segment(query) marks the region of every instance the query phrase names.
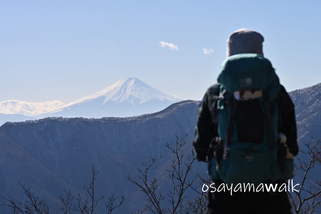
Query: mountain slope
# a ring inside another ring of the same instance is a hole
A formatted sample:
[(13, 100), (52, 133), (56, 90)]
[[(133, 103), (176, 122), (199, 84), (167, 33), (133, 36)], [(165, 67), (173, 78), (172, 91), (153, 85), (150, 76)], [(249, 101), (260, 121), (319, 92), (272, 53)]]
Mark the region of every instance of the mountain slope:
[(76, 117), (97, 118), (109, 116), (118, 117), (134, 116), (144, 114), (157, 112), (167, 107), (171, 104), (180, 100), (157, 90), (146, 84), (138, 79), (133, 77), (134, 78), (124, 78), (107, 88), (92, 95), (81, 98), (59, 109), (43, 115), (39, 115), (38, 118), (42, 118), (50, 116)]
[(90, 171), (93, 165), (99, 172), (96, 179), (98, 188), (95, 193), (99, 196), (103, 195), (107, 197), (113, 192), (118, 197), (122, 195), (126, 197), (125, 204), (115, 213), (130, 213), (135, 210), (132, 206), (140, 206), (145, 200), (139, 200), (140, 196), (136, 195), (135, 188), (127, 179), (128, 174), (134, 177), (138, 174), (136, 168), (152, 157), (157, 158), (164, 157), (160, 163), (162, 168), (164, 163), (170, 164), (169, 151), (164, 145), (169, 142), (175, 142), (176, 136), (181, 137), (188, 134), (186, 141), (190, 148), (197, 116), (198, 102), (194, 101), (183, 101), (172, 105), (158, 113), (127, 118), (104, 118), (100, 119), (66, 118), (49, 118), (33, 121), (17, 123), (7, 123), (0, 127), (0, 144), (2, 148), (1, 152), (0, 163), (1, 170), (0, 179), (4, 185), (0, 190), (0, 195), (6, 196), (10, 195), (14, 196), (19, 200), (23, 200), (23, 195), (19, 190), (18, 182), (25, 183), (35, 191), (37, 196), (45, 197), (51, 202), (53, 208), (58, 206), (58, 196), (64, 194), (64, 190), (72, 189), (74, 194), (79, 192), (86, 195), (82, 188), (90, 179)]
[(310, 142), (312, 138), (310, 137), (315, 137), (315, 139), (321, 139), (321, 134), (320, 130), (321, 124), (321, 82), (319, 84), (309, 87), (302, 89), (296, 90), (289, 93), (292, 99), (295, 106), (296, 117), (298, 130), (298, 140), (308, 142)]

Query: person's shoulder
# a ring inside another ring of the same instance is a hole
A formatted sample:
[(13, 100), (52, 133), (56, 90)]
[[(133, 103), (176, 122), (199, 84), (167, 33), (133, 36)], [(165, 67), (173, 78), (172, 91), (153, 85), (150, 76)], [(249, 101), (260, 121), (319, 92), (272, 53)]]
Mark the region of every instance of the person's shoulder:
[(200, 107), (207, 106), (208, 103), (210, 103), (212, 98), (218, 96), (219, 96), (220, 90), (220, 88), (221, 84), (217, 83), (214, 84), (209, 87), (208, 88), (205, 93), (202, 100), (201, 101), (199, 105)]
[(218, 95), (220, 90), (221, 85), (220, 83), (216, 83), (212, 85), (208, 88), (206, 93), (209, 95)]
[(289, 95), (287, 91), (284, 86), (280, 84), (280, 89), (278, 93), (278, 96), (281, 97), (289, 97)]
[(292, 100), (290, 96), (283, 85), (280, 85), (280, 89), (278, 94), (278, 98), (283, 104), (287, 105), (287, 106), (291, 104), (291, 106), (294, 105)]
[(281, 83), (280, 85), (280, 89), (279, 93), (287, 93), (286, 89), (285, 88)]

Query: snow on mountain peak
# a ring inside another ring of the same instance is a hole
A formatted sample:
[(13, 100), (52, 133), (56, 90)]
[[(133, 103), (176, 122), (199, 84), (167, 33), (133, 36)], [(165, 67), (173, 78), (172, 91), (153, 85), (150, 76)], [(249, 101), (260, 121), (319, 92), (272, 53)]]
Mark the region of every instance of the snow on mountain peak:
[(77, 100), (69, 105), (71, 105), (83, 102), (87, 102), (100, 97), (104, 97), (103, 104), (109, 101), (112, 101), (116, 103), (120, 103), (126, 101), (127, 101), (133, 105), (140, 104), (150, 100), (166, 100), (175, 102), (181, 100), (166, 94), (148, 85), (137, 78), (133, 77), (123, 78), (112, 85), (92, 95), (86, 96)]

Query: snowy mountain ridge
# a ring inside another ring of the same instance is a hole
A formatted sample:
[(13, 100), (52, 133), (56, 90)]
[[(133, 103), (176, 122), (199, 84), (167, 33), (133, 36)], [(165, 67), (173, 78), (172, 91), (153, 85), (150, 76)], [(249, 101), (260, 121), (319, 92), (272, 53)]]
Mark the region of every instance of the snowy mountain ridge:
[(30, 102), (18, 100), (12, 99), (14, 100), (9, 100), (0, 102), (0, 113), (9, 115), (10, 114), (21, 114), (27, 116), (33, 116), (45, 113), (62, 107), (66, 105), (62, 102), (57, 100), (53, 101), (37, 102)]

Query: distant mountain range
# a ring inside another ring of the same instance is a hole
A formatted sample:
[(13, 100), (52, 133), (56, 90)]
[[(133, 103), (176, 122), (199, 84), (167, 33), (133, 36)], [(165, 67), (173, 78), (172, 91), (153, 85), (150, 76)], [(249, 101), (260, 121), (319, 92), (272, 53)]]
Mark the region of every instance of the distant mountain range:
[(7, 121), (16, 122), (37, 118), (39, 119), (47, 117), (79, 117), (90, 118), (113, 117), (120, 117), (135, 116), (160, 111), (172, 104), (181, 100), (172, 96), (165, 94), (141, 81), (137, 78), (134, 77), (130, 78), (124, 78), (112, 85), (92, 95), (83, 97), (75, 101), (68, 104), (65, 104), (59, 101), (55, 101), (39, 103), (36, 103), (14, 100), (0, 102), (0, 113), (5, 114), (6, 115), (0, 115), (0, 125)]
[[(48, 118), (39, 120), (16, 123), (7, 123), (0, 127), (0, 195), (7, 197), (9, 195), (22, 202), (25, 198), (22, 190), (17, 182), (23, 183), (41, 198), (45, 198), (49, 201), (53, 211), (59, 204), (59, 196), (64, 196), (64, 190), (72, 190), (73, 194), (79, 193), (86, 195), (82, 185), (87, 185), (90, 179), (90, 173), (92, 165), (100, 172), (96, 179), (96, 191), (97, 197), (101, 195), (108, 197), (113, 193), (118, 197), (125, 196), (125, 204), (114, 213), (131, 213), (142, 206), (146, 201), (145, 197), (135, 191), (136, 187), (127, 180), (128, 174), (136, 179), (138, 172), (135, 168), (141, 168), (142, 164), (152, 157), (157, 158), (163, 157), (158, 166), (151, 176), (156, 176), (162, 184), (165, 177), (169, 177), (166, 171), (171, 165), (170, 153), (164, 144), (176, 141), (176, 136), (180, 138), (188, 134), (186, 140), (190, 155), (192, 155), (190, 148), (197, 116), (198, 101), (183, 101), (173, 104), (160, 112), (135, 117), (91, 119), (77, 118)], [(200, 166), (196, 165), (195, 170), (202, 169), (205, 173), (206, 168), (204, 164), (200, 164)], [(104, 211), (104, 205), (98, 209)], [(165, 191), (167, 188), (162, 187)]]
[(66, 104), (61, 103), (63, 102), (58, 101), (36, 102), (30, 102), (15, 100), (7, 100), (9, 101), (4, 101), (0, 102), (0, 126), (3, 124), (8, 121), (13, 122), (18, 122), (37, 119), (36, 115), (40, 115), (53, 110), (60, 108)]
[(13, 115), (15, 114), (19, 115), (32, 116), (38, 115), (49, 112), (67, 105), (60, 101), (56, 101), (36, 102), (31, 102), (15, 100), (7, 100), (9, 101), (4, 101), (0, 102), (0, 113), (8, 115)]

